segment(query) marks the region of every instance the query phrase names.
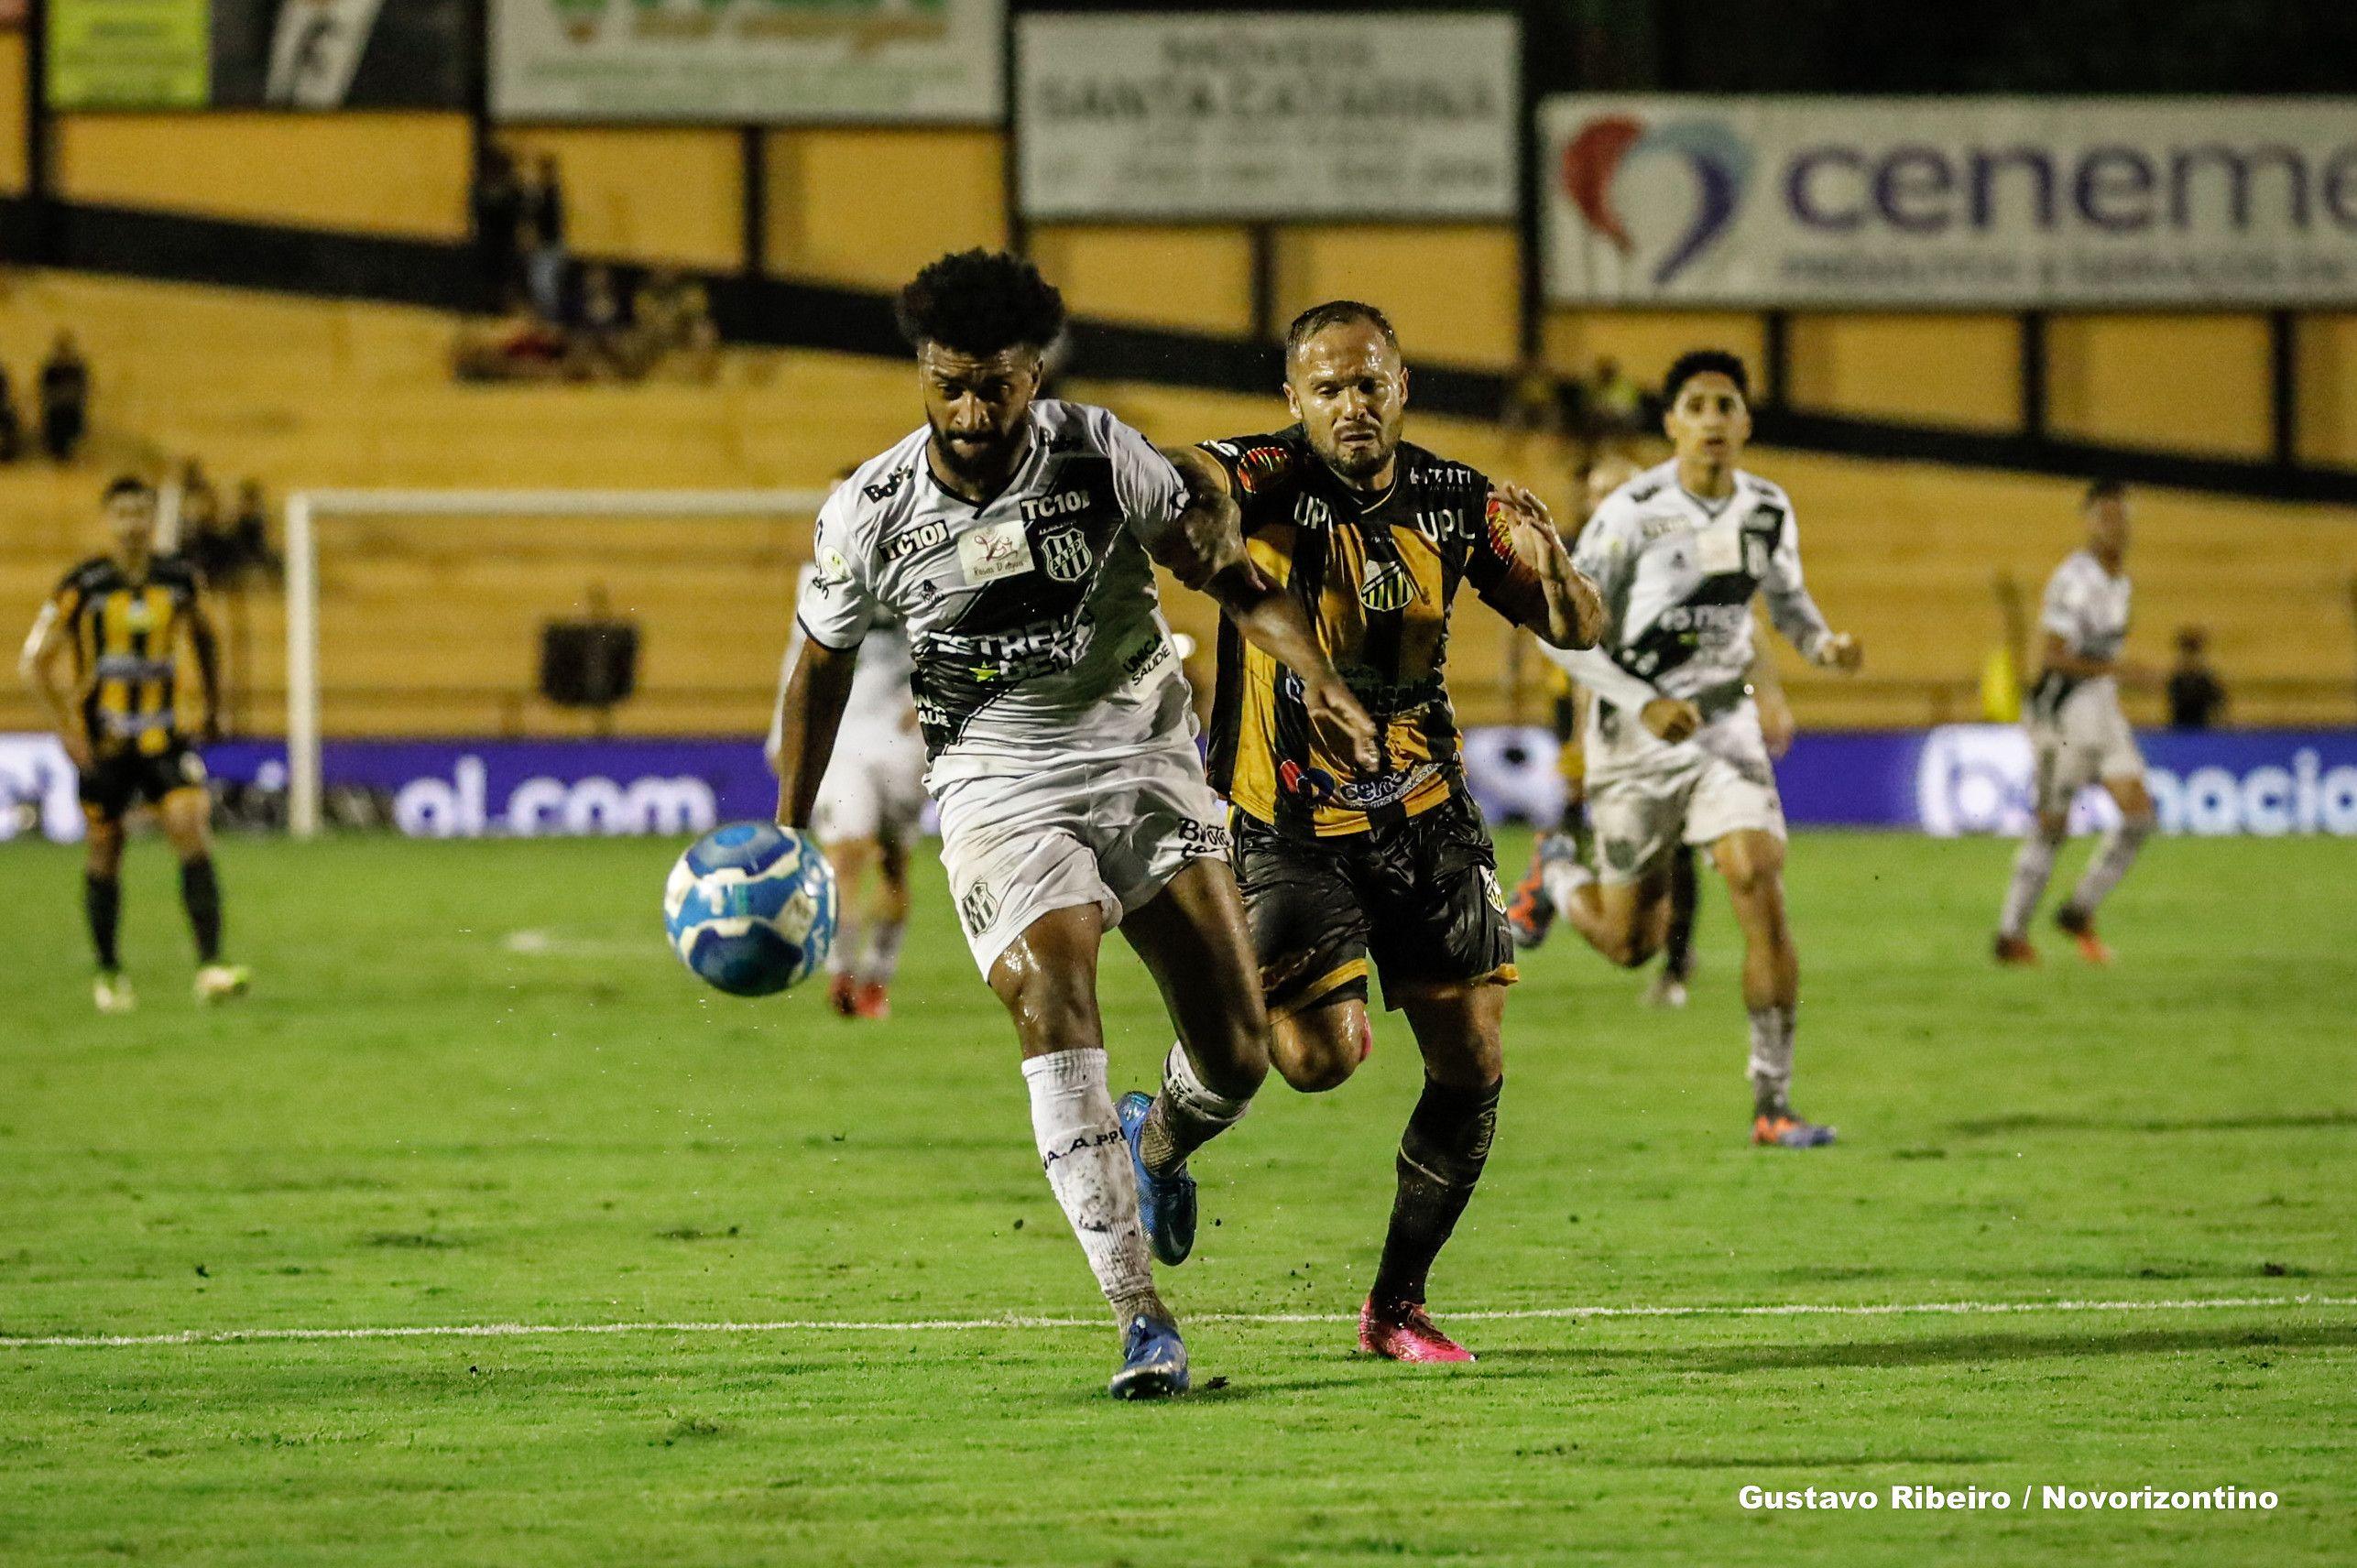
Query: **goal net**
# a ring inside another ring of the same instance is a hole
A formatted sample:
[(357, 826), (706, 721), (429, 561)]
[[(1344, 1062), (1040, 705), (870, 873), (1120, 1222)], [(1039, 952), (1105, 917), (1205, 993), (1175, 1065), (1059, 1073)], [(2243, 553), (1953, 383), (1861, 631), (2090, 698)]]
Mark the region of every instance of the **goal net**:
[[(405, 737), (540, 738), (617, 735), (754, 735), (763, 730), (787, 634), (795, 569), (809, 554), (810, 523), (825, 496), (822, 490), (456, 490), (319, 489), (291, 494), (285, 503), (285, 708), (288, 827), (299, 838), (320, 832), (325, 790), (337, 783), (323, 766), (332, 740)], [(630, 694), (613, 701), (612, 684), (627, 670)]]

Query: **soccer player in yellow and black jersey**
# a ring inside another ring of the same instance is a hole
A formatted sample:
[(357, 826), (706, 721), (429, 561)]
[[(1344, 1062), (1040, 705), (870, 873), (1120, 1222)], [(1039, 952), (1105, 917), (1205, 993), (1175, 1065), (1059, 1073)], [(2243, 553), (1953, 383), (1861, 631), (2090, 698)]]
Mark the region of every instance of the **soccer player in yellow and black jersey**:
[(1489, 831), (1465, 787), (1444, 670), (1451, 605), (1461, 586), (1559, 647), (1588, 647), (1601, 630), (1601, 609), (1534, 496), (1401, 440), (1408, 381), (1394, 331), (1373, 306), (1340, 300), (1304, 311), (1287, 334), (1284, 393), (1298, 424), (1279, 433), (1220, 440), (1173, 453), (1196, 488), (1225, 486), (1239, 505), (1245, 546), (1254, 563), (1303, 604), (1325, 651), (1373, 719), (1384, 750), (1380, 772), (1366, 776), (1319, 745), (1294, 676), (1223, 626), (1210, 761), (1213, 782), (1233, 805), (1234, 856), (1272, 1024), (1272, 1061), (1297, 1090), (1328, 1090), (1350, 1076), (1372, 1043), (1366, 1005), (1370, 958), (1389, 1007), (1404, 1012), (1425, 1062), (1426, 1083), (1400, 1145), (1395, 1211), (1359, 1330), (1362, 1349), (1399, 1360), (1467, 1361), (1470, 1355), (1435, 1326), (1424, 1307), (1427, 1272), (1469, 1198), (1489, 1149), (1501, 1080), (1504, 987), (1516, 976)]
[(136, 996), (120, 972), (116, 946), (125, 816), (138, 800), (153, 804), (181, 864), (181, 890), (198, 950), (197, 998), (207, 1003), (239, 994), (247, 985), (247, 971), (221, 962), (221, 900), (210, 851), (210, 792), (181, 709), (180, 645), (193, 652), (202, 694), (202, 740), (213, 737), (220, 708), (216, 639), (201, 601), (197, 576), (183, 561), (155, 552), (156, 494), (144, 481), (125, 476), (111, 485), (104, 500), (114, 548), (69, 572), (39, 614), (24, 649), (23, 672), (49, 708), (57, 732), (79, 773), (79, 793), (87, 824), (86, 911), (98, 964), (94, 998), (102, 1013), (128, 1012)]

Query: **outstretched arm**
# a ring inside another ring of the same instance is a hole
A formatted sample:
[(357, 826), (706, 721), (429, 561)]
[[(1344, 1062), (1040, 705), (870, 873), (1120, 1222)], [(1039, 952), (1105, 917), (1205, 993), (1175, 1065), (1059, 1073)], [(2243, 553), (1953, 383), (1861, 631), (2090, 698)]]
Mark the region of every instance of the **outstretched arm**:
[(1506, 483), (1492, 492), (1492, 502), (1511, 530), (1517, 555), (1534, 573), (1543, 594), (1540, 603), (1525, 608), (1519, 621), (1549, 645), (1565, 649), (1592, 648), (1601, 638), (1606, 625), (1604, 605), (1597, 586), (1577, 570), (1545, 505), (1528, 488)]
[(808, 828), (850, 694), (857, 657), (857, 648), (838, 650), (806, 636), (780, 695), (773, 729), (778, 743), (772, 760), (780, 783), (776, 815), (780, 825), (798, 829)]
[(1804, 657), (1817, 666), (1852, 671), (1862, 664), (1862, 648), (1852, 635), (1833, 631), (1804, 583), (1795, 523), (1787, 514), (1777, 541), (1769, 553), (1768, 569), (1762, 580), (1762, 593), (1772, 622)]
[(1363, 773), (1380, 772), (1383, 758), (1373, 722), (1332, 664), (1301, 604), (1252, 560), (1242, 539), (1239, 513), (1223, 468), (1201, 449), (1187, 447), (1164, 450), (1187, 482), (1191, 497), (1176, 526), (1159, 535), (1149, 546), (1158, 561), (1187, 586), (1212, 596), (1245, 638), (1291, 668), (1302, 679), (1305, 709), (1323, 746), (1334, 755), (1348, 757)]

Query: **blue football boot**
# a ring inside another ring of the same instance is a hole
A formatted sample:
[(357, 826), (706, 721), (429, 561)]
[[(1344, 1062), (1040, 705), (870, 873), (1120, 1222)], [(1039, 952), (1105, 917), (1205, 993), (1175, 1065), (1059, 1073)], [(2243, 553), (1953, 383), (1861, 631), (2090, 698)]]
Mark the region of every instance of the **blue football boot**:
[(1197, 1184), (1183, 1165), (1176, 1171), (1157, 1178), (1149, 1172), (1140, 1151), (1141, 1133), (1153, 1102), (1149, 1095), (1134, 1092), (1125, 1094), (1117, 1105), (1117, 1116), (1131, 1153), (1140, 1202), (1140, 1218), (1155, 1257), (1165, 1265), (1175, 1266), (1189, 1258), (1198, 1227)]
[(1190, 1380), (1186, 1351), (1176, 1324), (1166, 1320), (1142, 1314), (1132, 1322), (1126, 1336), (1123, 1365), (1109, 1382), (1108, 1392), (1116, 1399), (1139, 1399), (1167, 1398), (1186, 1392)]

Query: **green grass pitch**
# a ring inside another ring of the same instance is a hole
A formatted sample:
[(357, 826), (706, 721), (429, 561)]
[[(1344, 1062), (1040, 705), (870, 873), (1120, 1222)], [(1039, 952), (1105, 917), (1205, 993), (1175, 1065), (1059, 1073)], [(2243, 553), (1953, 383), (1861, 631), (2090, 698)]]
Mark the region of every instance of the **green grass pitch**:
[[(1843, 1130), (1839, 1148), (1800, 1156), (1744, 1147), (1743, 1025), (1723, 894), (1708, 886), (1696, 1004), (1682, 1016), (1641, 1010), (1638, 984), (1563, 939), (1533, 958), (1509, 1007), (1508, 1085), (1489, 1175), (1435, 1279), (1435, 1309), (1482, 1354), (1473, 1368), (1413, 1369), (1357, 1357), (1350, 1331), (1390, 1204), (1391, 1152), (1418, 1078), (1412, 1042), (1390, 1017), (1359, 1078), (1317, 1099), (1272, 1085), (1240, 1129), (1204, 1156), (1205, 1238), (1166, 1289), (1190, 1329), (1199, 1391), (1172, 1406), (1121, 1407), (1101, 1395), (1116, 1348), (1083, 1262), (1038, 1171), (1009, 1033), (970, 967), (931, 862), (891, 1023), (842, 1024), (809, 992), (743, 1003), (696, 985), (660, 942), (658, 894), (676, 842), (224, 844), (232, 950), (257, 972), (243, 1006), (199, 1012), (168, 853), (134, 844), (125, 944), (146, 1005), (127, 1020), (92, 1014), (73, 851), (0, 845), (0, 1560), (12, 1563), (1038, 1564), (2347, 1563), (2357, 1520), (2357, 843), (2158, 841), (2106, 913), (2120, 965), (2087, 971), (2048, 932), (2043, 970), (1996, 973), (1984, 948), (2010, 845), (1809, 833), (1795, 842), (1790, 886), (1806, 973), (1798, 1104)], [(1067, 1326), (651, 1328), (615, 1334), (30, 1345), (40, 1337), (508, 1324), (898, 1323), (1015, 1314), (1075, 1320)], [(1885, 1489), (1895, 1483), (2006, 1490), (2007, 1511), (1746, 1512), (1740, 1487)], [(2247, 1306), (1894, 1315), (1463, 1316), (1550, 1308), (2210, 1301)], [(2272, 1513), (2023, 1511), (2024, 1486), (2273, 1490)], [(1168, 1038), (1141, 970), (1118, 953), (1105, 982), (1117, 1084), (1146, 1084)]]

